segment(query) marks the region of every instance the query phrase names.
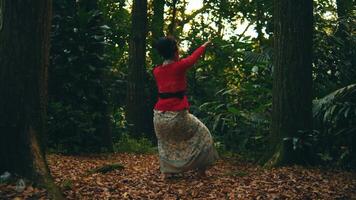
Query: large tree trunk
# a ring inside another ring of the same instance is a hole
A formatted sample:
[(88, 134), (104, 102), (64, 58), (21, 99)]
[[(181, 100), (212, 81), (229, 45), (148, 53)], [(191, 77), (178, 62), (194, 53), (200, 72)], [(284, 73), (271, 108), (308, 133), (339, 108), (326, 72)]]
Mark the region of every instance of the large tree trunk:
[(131, 131), (134, 136), (139, 136), (146, 132), (150, 123), (152, 123), (152, 118), (149, 118), (147, 112), (146, 97), (144, 88), (144, 84), (147, 79), (145, 68), (146, 41), (147, 31), (147, 0), (133, 0), (132, 17), (132, 25), (129, 46), (129, 63), (128, 76), (127, 99), (127, 119), (128, 123), (132, 125)]
[[(299, 148), (294, 149), (295, 145), (293, 144), (293, 138), (300, 138), (301, 132), (306, 132), (311, 131), (312, 127), (312, 43), (313, 13), (312, 0), (302, 0), (298, 1), (290, 0), (275, 0), (275, 45), (273, 94), (272, 119), (272, 144), (275, 148), (269, 153), (273, 153), (267, 165), (286, 165), (304, 162), (303, 153)], [(294, 141), (297, 144), (302, 141)]]
[(51, 21), (51, 1), (47, 0), (40, 0), (36, 1), (28, 0), (18, 1), (6, 0), (2, 0), (2, 4), (0, 22), (3, 18), (3, 25), (0, 31), (0, 143), (0, 172), (8, 171), (25, 177), (47, 188), (52, 199), (62, 199), (61, 194), (54, 184), (48, 169), (41, 140), (45, 131), (47, 99), (47, 73), (49, 57), (49, 36)]

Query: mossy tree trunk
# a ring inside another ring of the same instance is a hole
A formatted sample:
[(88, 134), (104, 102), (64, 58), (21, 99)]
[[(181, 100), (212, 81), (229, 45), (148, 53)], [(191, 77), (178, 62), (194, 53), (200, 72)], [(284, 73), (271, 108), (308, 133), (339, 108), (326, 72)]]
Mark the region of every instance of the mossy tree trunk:
[(42, 141), (45, 133), (47, 98), (47, 73), (49, 57), (49, 37), (51, 22), (51, 15), (52, 5), (50, 0), (24, 0), (20, 1), (2, 0), (0, 20), (4, 22), (0, 32), (0, 139), (0, 172), (8, 171), (25, 177), (47, 188), (51, 199), (64, 199), (55, 185), (51, 177), (45, 158)]
[(147, 0), (134, 0), (132, 10), (132, 23), (129, 46), (129, 64), (128, 73), (127, 102), (127, 106), (126, 110), (128, 123), (131, 124), (131, 133), (136, 137), (138, 137), (145, 133), (149, 130), (149, 124), (152, 124), (152, 119), (147, 112), (147, 96), (145, 93), (145, 89), (144, 85), (147, 81), (147, 77), (145, 64), (146, 48), (147, 24)]
[(298, 164), (304, 163), (306, 155), (304, 149), (294, 149), (298, 143), (304, 145), (300, 139), (302, 131), (303, 135), (312, 130), (312, 40), (313, 18), (313, 11), (312, 0), (302, 0), (298, 1), (290, 0), (275, 0), (275, 16), (275, 40), (274, 47), (275, 49), (274, 60), (272, 114), (272, 147), (269, 161), (265, 164), (268, 166)]

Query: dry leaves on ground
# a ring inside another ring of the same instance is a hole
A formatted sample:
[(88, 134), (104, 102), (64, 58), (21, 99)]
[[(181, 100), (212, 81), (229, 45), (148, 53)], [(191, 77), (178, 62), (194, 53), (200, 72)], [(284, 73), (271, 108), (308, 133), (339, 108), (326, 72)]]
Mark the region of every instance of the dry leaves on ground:
[[(160, 179), (159, 165), (157, 155), (111, 154), (110, 155), (84, 156), (71, 156), (49, 155), (48, 162), (56, 183), (60, 185), (67, 199), (152, 199), (221, 199), (356, 199), (356, 173), (315, 169), (309, 169), (297, 166), (268, 169), (242, 162), (234, 162), (227, 160), (221, 160), (212, 168), (208, 171), (209, 176), (205, 178), (198, 178), (194, 172), (188, 172), (169, 180)], [(37, 199), (44, 198), (45, 191), (28, 186), (22, 193), (16, 193), (12, 185), (0, 185), (0, 196), (11, 199), (18, 197), (18, 199)], [(114, 163), (120, 163), (124, 166), (105, 173), (92, 173), (94, 169)]]

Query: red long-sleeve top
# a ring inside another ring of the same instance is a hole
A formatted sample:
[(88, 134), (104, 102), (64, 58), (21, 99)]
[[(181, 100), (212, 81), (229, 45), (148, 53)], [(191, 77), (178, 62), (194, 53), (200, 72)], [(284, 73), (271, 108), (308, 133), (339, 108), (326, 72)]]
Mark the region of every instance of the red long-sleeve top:
[[(153, 71), (153, 75), (154, 75), (159, 93), (173, 93), (181, 91), (186, 91), (187, 87), (187, 81), (186, 74), (187, 70), (193, 66), (198, 60), (205, 51), (205, 46), (201, 46), (195, 50), (191, 55), (186, 58), (180, 60), (169, 64), (156, 66)], [(187, 109), (189, 109), (189, 104), (186, 94), (183, 99), (177, 98), (167, 98), (165, 99), (159, 98), (154, 108), (155, 110), (168, 111), (177, 111)]]

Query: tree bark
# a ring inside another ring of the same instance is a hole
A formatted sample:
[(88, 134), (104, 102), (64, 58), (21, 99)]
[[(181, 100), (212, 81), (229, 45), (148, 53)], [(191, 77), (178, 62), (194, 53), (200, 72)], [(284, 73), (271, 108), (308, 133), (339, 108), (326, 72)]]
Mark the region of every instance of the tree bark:
[(344, 86), (354, 83), (356, 76), (356, 70), (355, 66), (356, 64), (355, 51), (354, 49), (355, 43), (348, 34), (352, 34), (353, 30), (349, 27), (353, 27), (352, 22), (352, 18), (349, 22), (350, 17), (352, 16), (353, 6), (353, 0), (336, 0), (337, 11), (338, 19), (338, 28), (335, 34), (342, 42), (340, 49), (341, 50), (335, 49), (342, 52), (342, 56), (340, 59), (342, 63), (339, 64), (340, 68), (340, 78), (343, 87)]
[(272, 114), (272, 146), (276, 147), (271, 151), (272, 155), (266, 166), (297, 164), (304, 163), (303, 152), (300, 148), (294, 149), (293, 138), (299, 138), (300, 131), (306, 132), (311, 131), (312, 127), (312, 45), (313, 11), (312, 0), (302, 0), (298, 1), (290, 0), (275, 0), (275, 41), (274, 45), (275, 51), (274, 58)]
[(176, 34), (177, 18), (176, 20), (177, 16), (177, 4), (178, 0), (173, 0), (172, 7), (172, 18), (170, 23), (168, 27), (168, 34), (166, 34), (172, 36), (176, 37), (177, 36)]
[[(164, 35), (163, 28), (164, 30), (164, 12), (165, 0), (153, 0), (153, 13), (151, 29), (152, 33), (152, 38), (153, 42), (154, 42), (161, 37), (165, 36)], [(152, 58), (152, 63), (155, 65), (159, 64), (163, 61), (162, 60), (156, 51), (154, 51), (153, 50), (151, 60)]]
[(147, 0), (133, 0), (132, 17), (132, 25), (129, 46), (129, 63), (128, 76), (127, 99), (127, 120), (131, 127), (131, 131), (133, 135), (137, 137), (143, 134), (148, 128), (148, 124), (152, 122), (152, 118), (148, 118), (148, 116), (146, 113), (148, 108), (145, 104), (146, 100), (146, 97), (144, 88), (144, 84), (147, 79), (145, 68), (146, 41), (147, 31)]
[(256, 30), (257, 34), (258, 48), (257, 47), (258, 52), (261, 52), (263, 44), (264, 36), (263, 31), (262, 33), (263, 23), (262, 25), (263, 17), (263, 12), (261, 2), (257, 1), (256, 2), (255, 4), (256, 8)]
[(45, 130), (47, 101), (47, 73), (49, 57), (49, 37), (51, 22), (51, 15), (52, 5), (50, 0), (36, 0), (38, 1), (27, 0), (19, 1), (3, 0), (3, 7), (2, 11), (3, 17), (3, 25), (0, 31), (0, 143), (0, 172), (8, 171), (25, 177), (45, 187), (48, 191), (51, 199), (63, 199), (59, 190), (55, 185), (52, 179), (45, 159), (45, 155), (43, 149), (43, 138)]

